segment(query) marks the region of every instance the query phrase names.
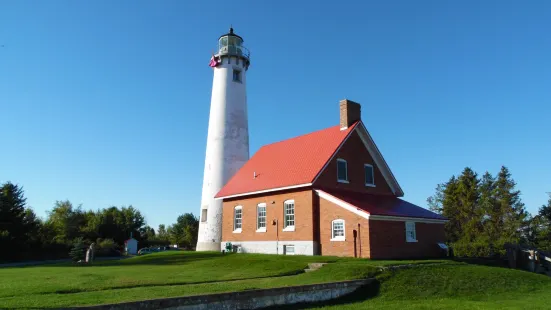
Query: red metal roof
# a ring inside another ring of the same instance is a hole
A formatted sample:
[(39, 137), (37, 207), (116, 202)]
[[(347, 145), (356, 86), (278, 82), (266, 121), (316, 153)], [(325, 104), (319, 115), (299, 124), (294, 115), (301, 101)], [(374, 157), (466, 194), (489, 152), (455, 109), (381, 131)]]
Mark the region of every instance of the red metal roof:
[(273, 189), (311, 183), (350, 133), (356, 127), (359, 121), (341, 132), (339, 125), (264, 146), (259, 149), (227, 183), (217, 194), (216, 198), (224, 197)]
[(322, 191), (338, 199), (356, 207), (372, 215), (389, 216), (406, 217), (430, 219), (441, 220), (447, 220), (445, 217), (396, 197), (387, 195), (376, 195), (364, 193), (331, 189), (322, 189)]

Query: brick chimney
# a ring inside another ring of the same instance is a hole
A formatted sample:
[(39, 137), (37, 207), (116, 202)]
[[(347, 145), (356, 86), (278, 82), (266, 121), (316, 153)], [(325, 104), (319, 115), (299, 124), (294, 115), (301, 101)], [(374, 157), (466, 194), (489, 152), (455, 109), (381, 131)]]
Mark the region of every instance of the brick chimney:
[(357, 121), (361, 119), (361, 108), (360, 104), (350, 100), (346, 99), (340, 101), (340, 129), (343, 130), (347, 129), (351, 125)]

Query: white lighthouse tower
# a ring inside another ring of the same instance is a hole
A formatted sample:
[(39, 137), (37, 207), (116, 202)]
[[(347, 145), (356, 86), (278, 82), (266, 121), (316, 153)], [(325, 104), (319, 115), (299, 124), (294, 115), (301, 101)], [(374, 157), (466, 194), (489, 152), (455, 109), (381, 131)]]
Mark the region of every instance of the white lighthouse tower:
[(197, 251), (220, 251), (221, 247), (222, 213), (222, 201), (213, 198), (225, 184), (245, 163), (249, 158), (249, 141), (246, 91), (246, 72), (249, 66), (249, 51), (244, 47), (242, 38), (233, 32), (231, 27), (229, 33), (222, 35), (218, 41), (218, 50), (211, 60), (210, 65), (214, 70), (206, 152), (202, 193)]

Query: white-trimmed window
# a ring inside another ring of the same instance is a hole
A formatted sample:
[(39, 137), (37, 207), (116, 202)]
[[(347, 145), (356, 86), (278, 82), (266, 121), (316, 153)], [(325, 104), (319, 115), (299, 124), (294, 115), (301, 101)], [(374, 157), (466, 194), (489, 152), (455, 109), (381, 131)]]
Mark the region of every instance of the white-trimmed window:
[(337, 178), (338, 182), (347, 183), (348, 183), (347, 164), (346, 160), (338, 158), (337, 161)]
[(342, 219), (332, 220), (332, 227), (331, 231), (332, 231), (331, 237), (331, 241), (344, 241), (345, 239), (345, 221)]
[(293, 245), (284, 245), (284, 255), (295, 255), (295, 246)]
[(367, 186), (375, 187), (374, 178), (374, 169), (373, 165), (369, 164), (364, 164), (365, 183), (366, 187)]
[(416, 235), (415, 222), (407, 221), (406, 223), (405, 221), (406, 231), (406, 242), (417, 242)]
[(266, 203), (261, 203), (257, 205), (257, 232), (266, 232)]
[(288, 200), (284, 202), (284, 231), (294, 231), (295, 229), (295, 205), (294, 200)]
[(234, 209), (234, 232), (241, 232), (242, 230), (242, 206), (236, 206)]

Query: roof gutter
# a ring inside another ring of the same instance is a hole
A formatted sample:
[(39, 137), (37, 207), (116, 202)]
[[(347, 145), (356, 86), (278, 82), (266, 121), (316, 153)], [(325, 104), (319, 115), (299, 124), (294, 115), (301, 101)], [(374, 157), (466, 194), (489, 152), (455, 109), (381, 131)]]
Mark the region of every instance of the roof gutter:
[(290, 186), (275, 188), (263, 190), (251, 192), (240, 193), (236, 194), (217, 197), (216, 195), (214, 198), (216, 200), (232, 198), (233, 198), (252, 195), (278, 191), (285, 190), (300, 188), (312, 186), (312, 183), (305, 183), (303, 184), (302, 184)]

